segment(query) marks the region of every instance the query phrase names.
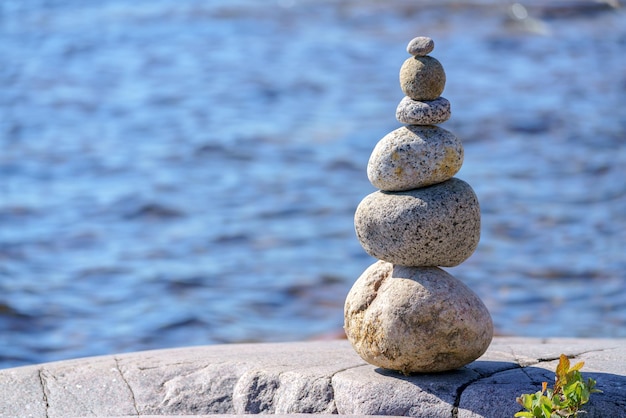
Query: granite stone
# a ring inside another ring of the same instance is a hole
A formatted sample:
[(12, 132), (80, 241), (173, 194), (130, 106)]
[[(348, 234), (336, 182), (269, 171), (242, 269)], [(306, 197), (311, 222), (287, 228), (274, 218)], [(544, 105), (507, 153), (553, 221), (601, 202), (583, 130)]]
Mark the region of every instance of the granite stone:
[(429, 54), (434, 48), (434, 41), (430, 37), (420, 36), (419, 37), (413, 38), (408, 44), (406, 49), (408, 53), (414, 56), (425, 56)]
[(400, 86), (405, 95), (417, 101), (429, 101), (434, 100), (440, 96), (444, 89), (446, 80), (446, 76), (443, 67), (439, 61), (433, 57), (429, 56), (414, 56), (407, 59), (403, 64), (400, 70)]
[(462, 166), (464, 154), (462, 143), (454, 134), (442, 128), (435, 126), (424, 126), (410, 125), (402, 127), (391, 132), (382, 138), (375, 147), (370, 157), (367, 168), (367, 174), (370, 181), (375, 187), (385, 191), (404, 191), (427, 186), (445, 181), (453, 177)]
[(441, 96), (431, 101), (418, 101), (405, 96), (398, 105), (396, 111), (396, 118), (399, 122), (411, 125), (432, 125), (442, 123), (448, 120), (451, 115), (451, 111), (450, 102)]
[[(586, 417), (622, 417), (626, 408), (626, 339), (571, 339), (495, 337), (484, 355), (467, 366), (448, 372), (407, 376), (365, 363), (346, 340), (285, 343), (215, 345), (108, 355), (0, 370), (0, 417), (28, 416), (46, 418), (77, 416), (115, 417), (120, 416), (180, 416), (243, 417), (234, 410), (254, 410), (256, 404), (260, 413), (273, 411), (280, 417), (286, 414), (325, 413), (358, 416), (368, 415), (407, 416), (428, 418), (473, 417), (491, 418), (510, 417), (522, 408), (514, 402), (517, 395), (539, 391), (542, 381), (553, 382), (555, 364), (560, 353), (584, 362), (583, 376), (595, 378), (602, 393), (592, 394), (590, 402), (583, 407)], [(281, 384), (276, 387), (276, 376)]]
[(388, 192), (378, 191), (366, 196), (358, 206), (355, 215), (355, 228), (358, 239), (366, 252), (377, 259), (400, 265), (420, 267), (438, 266), (453, 267), (467, 259), (475, 250), (480, 238), (480, 207), (476, 196), (470, 185), (456, 177), (444, 182), (422, 188), (401, 192)]
[(468, 287), (448, 273), (438, 267), (409, 267), (397, 266), (384, 261), (378, 261), (368, 268), (354, 284), (346, 299), (344, 311), (344, 329), (349, 340), (358, 354), (370, 364), (407, 374), (411, 373), (438, 372), (456, 369), (473, 361), (485, 352), (493, 336), (493, 325), (489, 312), (482, 302)]

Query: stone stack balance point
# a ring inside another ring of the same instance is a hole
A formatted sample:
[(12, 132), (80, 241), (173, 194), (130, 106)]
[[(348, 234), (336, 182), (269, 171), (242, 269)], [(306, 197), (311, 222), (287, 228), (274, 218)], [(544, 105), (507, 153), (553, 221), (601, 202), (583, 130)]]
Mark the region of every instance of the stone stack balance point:
[(453, 276), (440, 268), (459, 265), (473, 254), (480, 239), (480, 210), (477, 198), (470, 185), (454, 176), (464, 163), (462, 142), (451, 132), (434, 125), (448, 120), (451, 114), (449, 101), (441, 97), (446, 81), (445, 71), (439, 61), (428, 55), (435, 48), (432, 39), (418, 36), (409, 43), (407, 50), (412, 56), (405, 61), (400, 70), (400, 85), (406, 96), (399, 104), (396, 113), (397, 120), (406, 125), (384, 136), (375, 147), (368, 163), (367, 172), (370, 182), (379, 190), (364, 198), (355, 212), (355, 228), (358, 239), (367, 253), (379, 260), (367, 269), (354, 284), (346, 299), (344, 313), (346, 334), (354, 349), (364, 360), (379, 367), (407, 374), (453, 370), (474, 361), (486, 351), (493, 337), (493, 323), (487, 308), (476, 294)]

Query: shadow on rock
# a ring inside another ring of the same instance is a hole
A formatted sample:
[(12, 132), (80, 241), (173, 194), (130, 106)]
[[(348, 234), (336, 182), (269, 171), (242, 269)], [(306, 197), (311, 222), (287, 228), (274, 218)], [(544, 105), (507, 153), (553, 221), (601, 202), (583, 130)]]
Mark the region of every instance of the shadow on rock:
[[(499, 418), (505, 416), (512, 416), (523, 408), (515, 401), (519, 395), (540, 391), (542, 382), (553, 385), (555, 375), (550, 362), (550, 369), (535, 366), (521, 367), (514, 362), (498, 361), (476, 361), (465, 367), (454, 371), (432, 374), (422, 374), (404, 375), (398, 372), (378, 368), (374, 370), (379, 376), (389, 379), (387, 385), (389, 392), (409, 384), (414, 387), (406, 392), (414, 392), (410, 397), (413, 401), (405, 404), (400, 410), (397, 397), (380, 393), (389, 402), (380, 404), (380, 410), (370, 412), (380, 414), (392, 413), (399, 415), (420, 417), (436, 416)], [(602, 393), (592, 394), (590, 402), (582, 407), (586, 417), (626, 417), (626, 398), (623, 393), (626, 382), (626, 376), (607, 373), (583, 372), (583, 377), (594, 379)], [(431, 415), (434, 409), (438, 409), (438, 415)], [(449, 415), (443, 414), (446, 408), (450, 411)]]

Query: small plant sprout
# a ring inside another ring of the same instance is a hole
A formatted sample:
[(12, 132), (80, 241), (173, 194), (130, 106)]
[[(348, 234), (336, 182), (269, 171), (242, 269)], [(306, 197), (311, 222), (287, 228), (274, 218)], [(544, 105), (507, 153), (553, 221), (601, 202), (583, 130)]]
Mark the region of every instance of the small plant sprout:
[(602, 391), (595, 389), (596, 380), (589, 378), (585, 381), (580, 372), (585, 362), (578, 362), (570, 368), (570, 362), (566, 355), (561, 354), (556, 370), (554, 387), (549, 390), (547, 382), (543, 382), (541, 390), (533, 394), (524, 394), (515, 399), (526, 410), (515, 413), (515, 417), (559, 418), (564, 417), (577, 417), (581, 407), (588, 402), (591, 393), (597, 393)]

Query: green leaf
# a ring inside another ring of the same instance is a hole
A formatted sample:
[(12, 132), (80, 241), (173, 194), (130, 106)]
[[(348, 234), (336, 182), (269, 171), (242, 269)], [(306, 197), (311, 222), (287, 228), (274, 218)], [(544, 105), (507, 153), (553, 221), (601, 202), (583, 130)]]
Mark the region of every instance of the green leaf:
[(559, 396), (552, 398), (553, 406), (554, 409), (560, 409), (565, 405), (563, 401)]

